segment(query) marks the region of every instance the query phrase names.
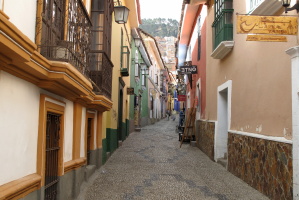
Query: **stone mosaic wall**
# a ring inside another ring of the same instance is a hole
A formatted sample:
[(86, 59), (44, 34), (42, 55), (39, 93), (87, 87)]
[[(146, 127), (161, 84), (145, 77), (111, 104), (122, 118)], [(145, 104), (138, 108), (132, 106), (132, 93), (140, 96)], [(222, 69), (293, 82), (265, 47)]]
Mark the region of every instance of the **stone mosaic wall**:
[(292, 175), (293, 171), (292, 162), (292, 145), (290, 144), (283, 143), (256, 138), (230, 133), (228, 134), (228, 171), (240, 178), (253, 187), (272, 199), (278, 200), (281, 199), (292, 199), (293, 184)]
[(215, 124), (214, 122), (200, 121), (196, 121), (196, 137), (197, 145), (204, 153), (210, 157), (210, 159), (214, 160), (214, 140)]

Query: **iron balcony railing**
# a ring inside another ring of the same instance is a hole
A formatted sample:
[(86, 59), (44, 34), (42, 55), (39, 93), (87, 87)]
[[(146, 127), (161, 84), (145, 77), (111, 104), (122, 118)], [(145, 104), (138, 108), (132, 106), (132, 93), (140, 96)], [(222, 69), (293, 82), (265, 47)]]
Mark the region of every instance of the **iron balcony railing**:
[(113, 64), (106, 53), (104, 51), (98, 50), (93, 50), (89, 52), (88, 60), (88, 64), (90, 68), (89, 76), (92, 81), (94, 85), (94, 91), (96, 94), (100, 94), (105, 96), (110, 99), (111, 99), (112, 86), (112, 78)]
[(224, 9), (220, 14), (215, 20), (213, 24), (212, 23), (214, 38), (214, 42), (213, 49), (216, 49), (219, 44), (223, 41), (232, 41), (233, 39), (233, 11), (235, 10), (231, 9)]
[[(64, 5), (64, 1), (59, 0), (55, 3), (54, 1), (47, 1), (45, 0), (44, 3), (42, 18), (39, 23), (42, 23), (41, 38), (41, 43), (39, 46), (40, 53), (45, 57), (50, 60), (55, 60), (69, 62), (79, 70), (82, 74), (86, 75), (88, 74), (87, 59), (87, 54), (90, 50), (91, 28), (92, 24), (88, 14), (81, 0), (69, 0), (67, 6)], [(61, 2), (59, 7), (56, 6), (57, 2)], [(67, 11), (64, 10), (65, 7)], [(67, 13), (67, 16), (64, 14)]]

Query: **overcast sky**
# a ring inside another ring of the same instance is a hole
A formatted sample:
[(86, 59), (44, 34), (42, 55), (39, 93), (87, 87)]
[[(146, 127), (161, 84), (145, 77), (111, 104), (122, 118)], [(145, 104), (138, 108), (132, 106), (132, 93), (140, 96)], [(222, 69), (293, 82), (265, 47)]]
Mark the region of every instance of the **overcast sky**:
[(140, 4), (141, 14), (141, 18), (166, 18), (170, 18), (175, 19), (180, 22), (180, 16), (182, 5), (183, 0), (139, 0)]

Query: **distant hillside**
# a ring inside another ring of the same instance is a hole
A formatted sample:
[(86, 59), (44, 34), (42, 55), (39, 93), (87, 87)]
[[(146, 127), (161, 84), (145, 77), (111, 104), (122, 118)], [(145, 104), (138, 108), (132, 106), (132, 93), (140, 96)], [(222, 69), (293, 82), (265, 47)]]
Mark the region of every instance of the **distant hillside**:
[(178, 31), (179, 23), (177, 20), (173, 19), (157, 18), (153, 18), (155, 19), (142, 19), (142, 23), (139, 27), (145, 31), (146, 32), (155, 37), (157, 36), (160, 37), (171, 37), (169, 36), (177, 37)]

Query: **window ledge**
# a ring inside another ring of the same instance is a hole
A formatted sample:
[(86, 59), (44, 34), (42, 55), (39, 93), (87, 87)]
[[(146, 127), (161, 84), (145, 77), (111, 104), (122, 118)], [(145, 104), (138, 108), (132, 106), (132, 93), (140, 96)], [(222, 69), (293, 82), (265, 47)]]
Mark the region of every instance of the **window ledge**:
[(280, 1), (268, 0), (264, 0), (264, 1), (250, 12), (250, 14), (255, 15), (274, 15), (282, 6), (281, 2)]
[(222, 59), (231, 51), (234, 46), (234, 41), (224, 41), (223, 42), (222, 41), (212, 53), (211, 56), (212, 57), (215, 59)]

